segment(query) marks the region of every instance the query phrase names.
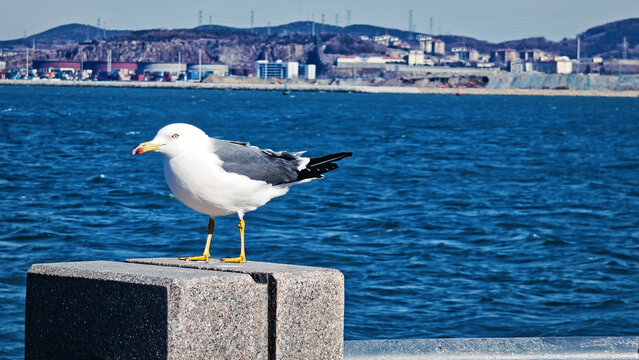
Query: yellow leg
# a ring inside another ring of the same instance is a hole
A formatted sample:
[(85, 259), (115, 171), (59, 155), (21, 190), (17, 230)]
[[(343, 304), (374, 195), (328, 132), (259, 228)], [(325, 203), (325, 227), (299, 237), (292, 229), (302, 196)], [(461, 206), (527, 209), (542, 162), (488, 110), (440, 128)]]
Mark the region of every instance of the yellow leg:
[(245, 252), (244, 241), (244, 235), (245, 223), (244, 221), (241, 217), (238, 226), (240, 232), (241, 242), (241, 251), (239, 257), (233, 258), (225, 258), (222, 260), (226, 262), (230, 262), (241, 263), (246, 262)]
[(214, 228), (214, 222), (213, 218), (209, 218), (208, 231), (207, 239), (204, 251), (202, 255), (200, 256), (184, 257), (180, 257), (180, 260), (193, 261), (207, 261), (210, 257), (210, 247), (212, 236), (212, 235)]

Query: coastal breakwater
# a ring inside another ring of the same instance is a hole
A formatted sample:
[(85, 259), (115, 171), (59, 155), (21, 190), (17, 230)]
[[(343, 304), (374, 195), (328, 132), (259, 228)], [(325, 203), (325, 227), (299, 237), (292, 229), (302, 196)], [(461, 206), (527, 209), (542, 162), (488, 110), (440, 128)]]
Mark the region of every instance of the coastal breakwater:
[(319, 80), (314, 83), (295, 82), (291, 83), (257, 83), (236, 78), (219, 78), (214, 82), (153, 82), (83, 81), (37, 80), (0, 80), (0, 85), (59, 86), (92, 87), (158, 88), (188, 89), (237, 90), (277, 91), (379, 93), (428, 94), (485, 95), (561, 96), (614, 97), (639, 97), (639, 76), (611, 76), (572, 74), (558, 74), (554, 75), (538, 74), (513, 74), (505, 73), (488, 75), (489, 80), (485, 87), (479, 88), (422, 86), (386, 84), (365, 84), (347, 79), (332, 82)]
[(529, 73), (514, 74), (506, 73), (493, 73), (487, 75), (489, 81), (484, 88), (491, 89), (534, 89), (543, 90), (547, 89), (554, 90), (591, 90), (614, 91), (639, 91), (639, 76), (633, 75), (622, 75), (616, 76), (610, 75), (588, 74), (551, 74)]

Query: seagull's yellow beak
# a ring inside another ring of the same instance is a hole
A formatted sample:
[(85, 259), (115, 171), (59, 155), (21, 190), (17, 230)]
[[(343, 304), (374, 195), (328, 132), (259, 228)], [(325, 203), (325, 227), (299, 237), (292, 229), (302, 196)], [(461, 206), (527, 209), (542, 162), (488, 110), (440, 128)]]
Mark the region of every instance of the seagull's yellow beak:
[(159, 149), (159, 145), (155, 144), (154, 144), (150, 141), (146, 142), (144, 142), (135, 147), (132, 151), (132, 155), (141, 154), (151, 151), (155, 151)]

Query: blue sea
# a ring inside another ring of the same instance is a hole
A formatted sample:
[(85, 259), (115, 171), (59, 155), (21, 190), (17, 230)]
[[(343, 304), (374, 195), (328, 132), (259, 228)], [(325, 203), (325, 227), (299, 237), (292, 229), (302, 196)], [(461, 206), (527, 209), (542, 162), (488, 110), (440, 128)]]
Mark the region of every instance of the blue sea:
[[(159, 128), (173, 122), (190, 122), (214, 137), (242, 141), (273, 150), (306, 151), (312, 157), (346, 150), (355, 153), (324, 179), (293, 187), (288, 194), (245, 216), (247, 259), (335, 268), (344, 272), (346, 292), (345, 339), (610, 335), (639, 335), (639, 99), (602, 98), (316, 93), (294, 93), (238, 91), (0, 86), (0, 358), (18, 359), (23, 357), (26, 271), (34, 263), (200, 255), (205, 242), (207, 216), (192, 211), (173, 197), (164, 181), (161, 156), (155, 152), (133, 157), (130, 150), (138, 143), (152, 139)], [(217, 218), (213, 244), (213, 257), (229, 257), (238, 255), (237, 216)]]

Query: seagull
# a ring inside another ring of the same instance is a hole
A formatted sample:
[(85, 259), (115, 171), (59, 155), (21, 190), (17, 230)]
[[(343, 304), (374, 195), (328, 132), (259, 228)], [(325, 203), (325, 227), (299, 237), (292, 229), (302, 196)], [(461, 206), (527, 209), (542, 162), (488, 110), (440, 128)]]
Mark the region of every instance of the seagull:
[(352, 152), (344, 152), (317, 157), (302, 157), (303, 152), (274, 151), (269, 149), (261, 149), (246, 142), (238, 142), (211, 138), (203, 131), (193, 125), (182, 123), (174, 123), (161, 128), (153, 140), (141, 143), (133, 149), (132, 155), (155, 151), (161, 153), (164, 159), (164, 176), (169, 187), (176, 198), (191, 209), (209, 216), (208, 231), (204, 253), (200, 256), (182, 257), (181, 260), (194, 261), (207, 261), (210, 257), (210, 249), (215, 217), (234, 214), (238, 216), (241, 245), (240, 256), (233, 258), (223, 258), (222, 261), (240, 263), (246, 261), (244, 242), (245, 223), (243, 219), (245, 213), (255, 210), (272, 199), (286, 194), (292, 185), (303, 183), (322, 178), (324, 173), (338, 168), (336, 161), (352, 156)]

